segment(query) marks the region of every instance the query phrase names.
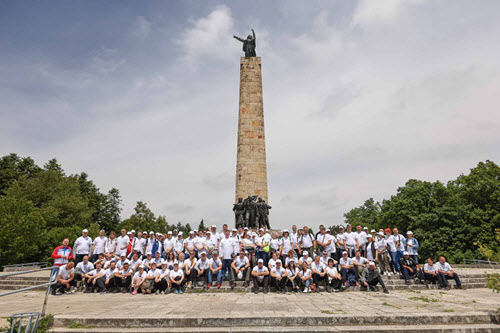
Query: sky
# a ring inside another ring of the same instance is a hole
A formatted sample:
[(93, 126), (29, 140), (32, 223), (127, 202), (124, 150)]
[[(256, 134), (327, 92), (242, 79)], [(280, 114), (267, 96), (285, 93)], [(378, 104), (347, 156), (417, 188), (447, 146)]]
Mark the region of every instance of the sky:
[(33, 158), (40, 165), (55, 157), (69, 175), (86, 171), (102, 192), (118, 187), (123, 200), (123, 218), (130, 216), (137, 201), (144, 200), (156, 215), (164, 215), (170, 223), (184, 222), (196, 226), (203, 217), (206, 225), (233, 224), (232, 206), (235, 187), (239, 76), (241, 44), (231, 36), (247, 36), (254, 27), (257, 37), (257, 55), (262, 57), (262, 71), (271, 227), (334, 225), (343, 223), (343, 214), (372, 197), (378, 201), (391, 196), (410, 179), (447, 182), (487, 159), (500, 163), (500, 34), (500, 1), (427, 1), (423, 0), (329, 1), (114, 1), (0, 1), (0, 155), (15, 153)]

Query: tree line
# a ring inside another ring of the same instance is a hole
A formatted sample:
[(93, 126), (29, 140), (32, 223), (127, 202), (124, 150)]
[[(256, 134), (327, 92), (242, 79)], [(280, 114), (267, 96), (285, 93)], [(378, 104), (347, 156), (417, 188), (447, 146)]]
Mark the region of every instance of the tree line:
[(465, 259), (487, 259), (486, 253), (481, 248), (498, 249), (498, 242), (496, 238), (495, 229), (500, 228), (500, 167), (493, 162), (488, 160), (480, 163), (466, 175), (463, 174), (445, 184), (439, 181), (431, 182), (411, 179), (404, 186), (397, 189), (397, 193), (381, 202), (377, 202), (372, 198), (365, 201), (363, 205), (355, 208), (344, 214), (345, 222), (354, 225), (359, 224), (378, 230), (379, 228), (396, 227), (404, 234), (410, 229), (420, 242), (419, 255), (423, 258), (445, 255), (452, 263), (461, 263)]
[[(67, 176), (59, 163), (54, 158), (40, 168), (30, 157), (20, 157), (16, 154), (10, 154), (0, 158), (0, 265), (49, 260), (53, 248), (61, 243), (64, 238), (69, 238), (71, 245), (85, 227), (89, 230), (89, 236), (96, 237), (101, 229), (118, 231), (122, 228), (160, 232), (166, 232), (175, 228), (187, 234), (191, 229), (191, 225), (179, 223), (170, 225), (165, 216), (156, 216), (143, 201), (138, 201), (132, 216), (121, 220), (122, 202), (118, 188), (112, 188), (106, 193), (102, 193), (85, 172)], [(204, 227), (202, 219), (200, 226)]]

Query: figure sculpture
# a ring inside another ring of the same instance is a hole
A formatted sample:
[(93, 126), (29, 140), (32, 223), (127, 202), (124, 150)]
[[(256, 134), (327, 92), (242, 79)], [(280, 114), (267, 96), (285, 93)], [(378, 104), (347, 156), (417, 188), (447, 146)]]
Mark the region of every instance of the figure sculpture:
[(243, 50), (245, 53), (245, 57), (256, 57), (256, 51), (255, 53), (256, 45), (256, 39), (254, 30), (252, 28), (252, 35), (247, 35), (247, 39), (243, 39), (236, 36), (232, 36), (236, 39), (242, 42), (243, 44)]
[(265, 226), (270, 230), (269, 215), (269, 210), (271, 207), (261, 198), (257, 195), (252, 196), (248, 196), (246, 199), (238, 198), (237, 203), (233, 204), (233, 211), (235, 215), (235, 221), (236, 227), (260, 228)]

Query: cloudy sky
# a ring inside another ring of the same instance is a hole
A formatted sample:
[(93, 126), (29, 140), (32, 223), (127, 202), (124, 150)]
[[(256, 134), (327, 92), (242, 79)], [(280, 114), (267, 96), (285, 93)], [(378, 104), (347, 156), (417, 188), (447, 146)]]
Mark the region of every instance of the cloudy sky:
[(240, 44), (232, 35), (246, 36), (253, 27), (257, 35), (257, 52), (262, 61), (269, 190), (272, 226), (335, 224), (343, 222), (343, 214), (370, 197), (380, 200), (391, 195), (410, 178), (446, 181), (466, 172), (482, 160), (500, 161), (500, 19), (500, 1), (456, 1), (376, 0), (372, 1), (105, 1), (1, 1), (0, 9), (0, 153), (33, 157), (40, 165), (55, 156), (68, 173), (87, 172), (103, 192), (117, 186), (124, 200), (123, 217), (131, 215), (136, 201), (144, 200), (156, 214), (166, 215), (168, 221), (197, 224), (202, 217), (210, 224), (231, 224), (235, 182)]

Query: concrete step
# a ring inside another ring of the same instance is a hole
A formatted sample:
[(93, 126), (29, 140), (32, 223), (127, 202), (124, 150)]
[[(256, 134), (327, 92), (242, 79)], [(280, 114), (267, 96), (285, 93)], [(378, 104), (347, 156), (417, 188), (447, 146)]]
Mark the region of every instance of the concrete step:
[[(239, 292), (251, 292), (253, 288), (249, 287), (237, 286), (233, 288), (229, 287), (228, 284), (223, 284), (220, 289), (214, 286), (208, 289), (202, 287), (186, 288), (185, 291), (187, 293), (216, 293)], [(429, 289), (424, 285), (417, 285), (413, 283), (409, 285), (402, 284), (394, 285), (387, 284), (386, 286), (389, 291), (394, 290), (416, 290), (439, 289), (438, 285), (429, 285)], [(0, 290), (13, 290), (20, 289), (31, 285), (11, 284), (0, 284)], [(487, 284), (486, 282), (481, 282), (477, 283), (464, 283), (463, 287), (468, 289), (481, 288), (486, 288)], [(351, 291), (359, 291), (359, 287), (350, 287), (346, 290)], [(39, 288), (35, 288), (32, 290), (45, 290), (46, 287), (40, 287)], [(324, 292), (324, 287), (320, 285), (320, 291)], [(454, 286), (454, 282), (449, 282), (452, 287)], [(270, 291), (275, 291), (272, 287)], [(381, 290), (381, 287), (378, 288)]]
[(67, 315), (55, 315), (54, 320), (54, 327), (70, 327), (121, 328), (189, 328), (252, 327), (261, 331), (263, 326), (276, 327), (333, 326), (380, 325), (392, 325), (399, 327), (404, 323), (404, 329), (413, 328), (422, 325), (465, 325), (492, 324), (498, 323), (499, 315), (485, 312), (473, 312), (469, 313), (436, 313), (414, 314), (364, 315), (330, 315), (306, 316), (261, 316), (257, 317), (247, 316), (234, 316), (192, 317), (178, 316), (160, 317), (154, 316), (145, 318), (141, 317), (127, 316), (106, 318), (104, 315), (98, 318), (86, 318), (81, 316)]
[[(500, 333), (500, 325), (490, 324), (475, 324), (471, 325), (463, 324), (461, 325), (422, 325), (414, 326), (392, 325), (368, 326), (364, 325), (354, 326), (338, 326), (334, 327), (318, 326), (302, 326), (298, 327), (272, 326), (256, 327), (252, 326), (236, 327), (200, 327), (196, 328), (196, 332), (211, 333), (224, 333), (228, 332), (247, 333), (253, 333), (257, 331), (263, 332), (282, 333), (336, 332), (357, 333), (377, 332), (392, 333)], [(171, 333), (179, 333), (192, 332), (193, 328), (167, 328), (163, 327), (133, 328), (74, 328), (58, 327), (50, 330), (50, 332), (57, 333), (136, 333), (158, 333), (162, 332)]]

